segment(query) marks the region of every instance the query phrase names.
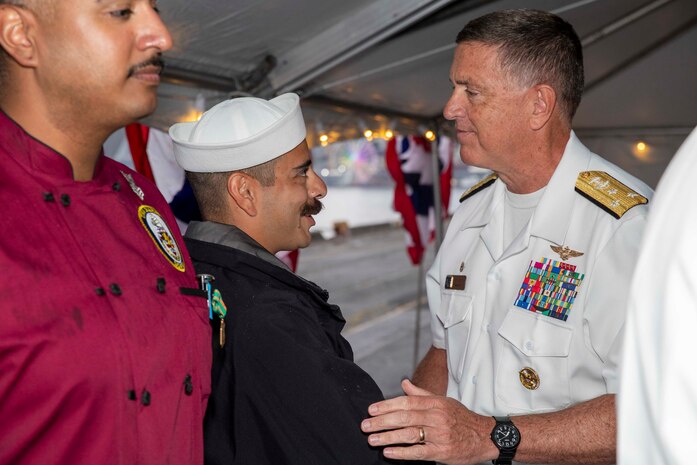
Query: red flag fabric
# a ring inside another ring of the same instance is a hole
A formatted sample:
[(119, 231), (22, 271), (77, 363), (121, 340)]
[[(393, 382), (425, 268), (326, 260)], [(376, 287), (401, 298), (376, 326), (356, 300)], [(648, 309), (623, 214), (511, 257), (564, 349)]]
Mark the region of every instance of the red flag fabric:
[(155, 181), (148, 157), (147, 151), (147, 147), (149, 132), (149, 127), (142, 125), (139, 123), (131, 123), (125, 127), (126, 135), (136, 171), (149, 179), (154, 183)]
[(407, 251), (412, 263), (416, 265), (420, 263), (423, 256), (424, 246), (417, 221), (415, 208), (407, 191), (407, 184), (402, 169), (397, 147), (399, 137), (394, 137), (388, 141), (386, 152), (386, 163), (388, 171), (395, 181), (393, 209), (402, 215), (403, 225), (407, 233)]
[[(407, 238), (407, 253), (415, 266), (421, 262), (426, 245), (434, 238), (435, 231), (434, 200), (434, 172), (431, 143), (422, 136), (398, 136), (388, 141), (386, 152), (386, 163), (389, 173), (395, 181), (393, 209), (401, 214)], [(448, 138), (443, 138), (439, 147), (439, 161), (440, 199), (443, 206), (443, 218), (447, 217), (450, 195), (450, 185), (452, 173), (452, 146)]]
[(451, 192), (451, 185), (453, 166), (453, 159), (454, 145), (452, 139), (446, 136), (441, 136), (439, 139), (438, 148), (441, 165), (440, 182), (440, 186), (443, 217), (444, 219), (449, 217), (449, 207)]

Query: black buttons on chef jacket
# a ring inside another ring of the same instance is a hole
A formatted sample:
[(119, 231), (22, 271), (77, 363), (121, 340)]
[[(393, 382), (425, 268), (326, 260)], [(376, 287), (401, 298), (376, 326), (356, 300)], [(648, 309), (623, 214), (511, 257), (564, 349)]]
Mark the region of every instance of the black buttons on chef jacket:
[[(122, 291), (120, 287), (117, 283), (110, 283), (109, 288), (110, 292), (115, 296), (119, 296), (122, 295)], [(104, 288), (100, 287), (96, 287), (94, 290), (97, 296), (102, 296), (106, 295), (106, 292)]]
[[(184, 379), (183, 383), (184, 391), (187, 396), (191, 396), (194, 390), (193, 379), (191, 375), (187, 374)], [(140, 396), (140, 403), (144, 406), (150, 406), (152, 398), (151, 393), (147, 389), (143, 389)], [(129, 390), (127, 393), (127, 397), (129, 400), (136, 401), (137, 399), (136, 390)]]
[(111, 292), (114, 296), (120, 296), (122, 293), (121, 289), (119, 285), (115, 283), (113, 283), (109, 285), (109, 288)]
[(165, 289), (166, 281), (164, 277), (158, 277), (157, 280), (157, 289), (159, 293), (163, 294), (165, 293)]
[[(71, 202), (71, 197), (67, 194), (61, 194), (60, 197), (60, 201), (63, 206), (66, 207), (70, 206)], [(55, 202), (55, 196), (50, 192), (43, 192), (42, 195), (45, 202)]]
[(184, 381), (184, 387), (185, 393), (188, 397), (189, 396), (193, 393), (193, 387), (192, 376), (189, 374), (187, 374)]
[[(61, 194), (60, 197), (60, 201), (63, 206), (66, 207), (70, 206), (71, 202), (70, 196), (67, 194)], [(42, 196), (45, 202), (55, 202), (56, 199), (53, 193), (49, 192), (44, 192), (43, 191)]]

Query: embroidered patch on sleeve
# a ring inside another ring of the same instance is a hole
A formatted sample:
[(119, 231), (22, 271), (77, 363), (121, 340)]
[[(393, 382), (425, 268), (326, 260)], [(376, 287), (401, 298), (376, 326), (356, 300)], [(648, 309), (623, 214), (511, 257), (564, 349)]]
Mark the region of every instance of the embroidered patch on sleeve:
[(563, 321), (567, 320), (572, 305), (576, 297), (580, 285), (585, 275), (575, 271), (577, 266), (543, 257), (540, 261), (531, 261), (514, 305), (524, 309), (543, 314)]
[(141, 205), (138, 210), (138, 216), (142, 225), (148, 233), (158, 249), (171, 265), (181, 272), (185, 272), (185, 263), (175, 238), (165, 221), (155, 208), (147, 205)]

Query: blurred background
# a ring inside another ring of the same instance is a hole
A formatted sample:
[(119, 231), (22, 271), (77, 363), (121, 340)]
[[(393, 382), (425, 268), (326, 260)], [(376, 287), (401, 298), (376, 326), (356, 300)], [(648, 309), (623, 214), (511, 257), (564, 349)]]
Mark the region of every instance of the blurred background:
[[(196, 214), (184, 177), (174, 161), (166, 131), (175, 122), (195, 120), (216, 103), (237, 96), (271, 97), (287, 92), (299, 93), (315, 168), (329, 186), (325, 209), (317, 218), (314, 244), (293, 259), (299, 273), (327, 288), (348, 318), (347, 334), (356, 348), (358, 362), (376, 377), (387, 395), (398, 394), (399, 377), (411, 374), (416, 326), (423, 329), (416, 351), (419, 355), (429, 346), (428, 315), (422, 305), (423, 318), (416, 322), (421, 276), (432, 260), (435, 223), (456, 208), (459, 195), (487, 173), (459, 161), (457, 145), (448, 137), (453, 129), (440, 113), (451, 89), (448, 77), (457, 33), (467, 21), (490, 11), (508, 8), (532, 8), (552, 11), (573, 24), (584, 45), (586, 86), (573, 126), (578, 136), (588, 147), (654, 187), (674, 153), (697, 122), (697, 1), (693, 0), (273, 0), (169, 0), (160, 4), (161, 14), (173, 35), (175, 48), (167, 54), (158, 110), (138, 127), (118, 131), (106, 142), (105, 153), (150, 175), (160, 188), (180, 220), (182, 230)], [(436, 204), (441, 207), (421, 232), (422, 250), (416, 262), (412, 251), (407, 254), (401, 215), (393, 210), (393, 196), (400, 183), (388, 171), (386, 154), (391, 142), (396, 157), (422, 156), (420, 177), (435, 182)]]

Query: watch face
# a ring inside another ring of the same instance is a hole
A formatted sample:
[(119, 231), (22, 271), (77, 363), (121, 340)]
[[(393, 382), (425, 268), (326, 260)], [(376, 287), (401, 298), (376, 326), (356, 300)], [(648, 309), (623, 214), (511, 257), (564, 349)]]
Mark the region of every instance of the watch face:
[(508, 424), (498, 424), (492, 434), (492, 438), (499, 448), (512, 448), (517, 446), (520, 441), (520, 436), (519, 432), (515, 426)]

